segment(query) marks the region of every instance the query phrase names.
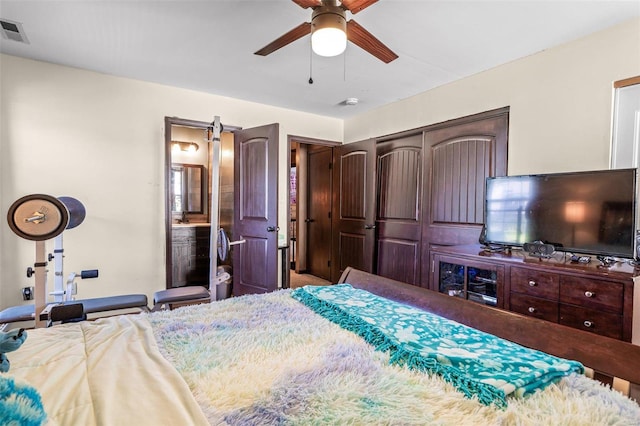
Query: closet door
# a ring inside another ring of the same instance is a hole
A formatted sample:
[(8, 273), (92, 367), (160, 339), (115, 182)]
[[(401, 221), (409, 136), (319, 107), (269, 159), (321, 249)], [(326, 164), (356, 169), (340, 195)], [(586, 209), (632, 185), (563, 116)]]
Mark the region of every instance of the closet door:
[(376, 271), (378, 275), (416, 285), (420, 285), (421, 267), (421, 208), (422, 154), (422, 133), (420, 133), (377, 143), (377, 204), (376, 208), (377, 254)]
[[(424, 168), (425, 172), (424, 187), (424, 214), (422, 230), (422, 253), (423, 265), (429, 265), (431, 246), (477, 244), (484, 220), (485, 181), (487, 177), (507, 175), (508, 107), (436, 125), (424, 131)], [(428, 282), (430, 274), (424, 273), (422, 279), (422, 285), (426, 287), (433, 284)]]
[(333, 174), (333, 204), (332, 208), (333, 240), (333, 245), (331, 267), (331, 281), (336, 282), (346, 267), (350, 266), (368, 272), (374, 272), (375, 230), (375, 143), (372, 139), (340, 146), (334, 149)]

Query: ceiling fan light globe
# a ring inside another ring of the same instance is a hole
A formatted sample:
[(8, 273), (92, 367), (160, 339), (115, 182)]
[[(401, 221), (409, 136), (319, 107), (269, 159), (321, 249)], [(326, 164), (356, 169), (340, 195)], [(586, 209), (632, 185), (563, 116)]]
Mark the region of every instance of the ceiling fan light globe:
[(311, 43), (313, 52), (321, 56), (336, 56), (344, 52), (347, 44), (346, 23), (346, 18), (345, 11), (340, 7), (329, 2), (323, 2), (321, 6), (314, 9), (311, 22)]
[(314, 31), (311, 38), (312, 48), (317, 55), (328, 57), (337, 56), (345, 51), (347, 43), (347, 37), (345, 32), (340, 29), (330, 27), (328, 28), (322, 28)]

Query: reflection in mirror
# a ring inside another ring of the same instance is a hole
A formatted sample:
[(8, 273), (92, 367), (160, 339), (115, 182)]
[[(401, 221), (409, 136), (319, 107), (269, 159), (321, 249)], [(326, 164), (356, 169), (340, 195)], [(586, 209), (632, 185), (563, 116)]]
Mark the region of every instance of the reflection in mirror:
[(204, 165), (199, 165), (173, 163), (171, 167), (171, 203), (173, 212), (198, 213), (203, 213), (204, 171)]

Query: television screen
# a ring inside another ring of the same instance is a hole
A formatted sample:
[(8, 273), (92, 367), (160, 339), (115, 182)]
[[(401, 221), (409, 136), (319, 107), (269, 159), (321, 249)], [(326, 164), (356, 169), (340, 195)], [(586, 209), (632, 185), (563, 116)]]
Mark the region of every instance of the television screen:
[(486, 242), (490, 244), (520, 246), (528, 242), (540, 241), (551, 244), (562, 251), (634, 258), (636, 181), (636, 168), (599, 171), (518, 176), (492, 177), (486, 180), (485, 222)]

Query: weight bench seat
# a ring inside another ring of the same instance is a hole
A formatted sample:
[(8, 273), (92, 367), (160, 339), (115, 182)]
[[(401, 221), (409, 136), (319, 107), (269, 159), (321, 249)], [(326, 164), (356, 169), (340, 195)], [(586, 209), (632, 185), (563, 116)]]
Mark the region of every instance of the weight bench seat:
[[(148, 312), (147, 296), (143, 294), (133, 294), (131, 295), (124, 295), (69, 301), (69, 303), (82, 303), (85, 315), (86, 314), (122, 309), (137, 308)], [(0, 312), (0, 323), (10, 323), (22, 321), (30, 321), (35, 319), (34, 309), (34, 305), (22, 305), (8, 308)]]
[(34, 305), (22, 305), (10, 307), (0, 311), (0, 324), (34, 320), (35, 316), (34, 312), (35, 308)]
[(177, 287), (155, 292), (154, 295), (154, 310), (156, 310), (163, 305), (169, 305), (170, 307), (174, 304), (184, 304), (195, 303), (207, 300), (208, 301), (211, 297), (208, 289), (202, 286), (187, 286), (185, 287)]
[(92, 313), (123, 309), (136, 308), (146, 311), (148, 310), (148, 300), (146, 295), (142, 294), (133, 294), (129, 295), (123, 295), (77, 300), (71, 303), (82, 303), (83, 305), (85, 314)]

